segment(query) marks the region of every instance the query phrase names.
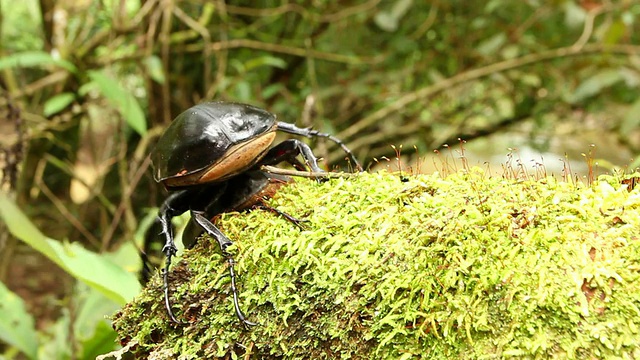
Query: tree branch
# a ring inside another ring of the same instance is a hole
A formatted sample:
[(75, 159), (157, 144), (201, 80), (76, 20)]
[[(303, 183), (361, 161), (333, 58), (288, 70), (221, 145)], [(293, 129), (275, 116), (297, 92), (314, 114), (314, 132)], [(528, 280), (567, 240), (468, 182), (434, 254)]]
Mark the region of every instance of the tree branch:
[(572, 46), (555, 49), (494, 63), (487, 66), (474, 69), (461, 73), (434, 84), (404, 95), (397, 100), (381, 108), (358, 121), (338, 134), (337, 137), (345, 140), (350, 138), (393, 113), (402, 110), (410, 103), (427, 98), (447, 89), (472, 80), (476, 80), (493, 74), (538, 63), (566, 57), (581, 56), (607, 52), (619, 55), (640, 55), (640, 46), (634, 45), (614, 45), (590, 44), (579, 48)]

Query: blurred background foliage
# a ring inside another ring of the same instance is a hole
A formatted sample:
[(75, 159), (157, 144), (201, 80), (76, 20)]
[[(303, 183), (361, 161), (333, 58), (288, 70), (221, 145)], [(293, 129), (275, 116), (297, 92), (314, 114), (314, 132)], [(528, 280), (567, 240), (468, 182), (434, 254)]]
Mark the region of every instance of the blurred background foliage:
[[(586, 153), (590, 143), (606, 138), (611, 140), (598, 148), (603, 168), (638, 166), (630, 159), (640, 151), (640, 48), (639, 3), (631, 0), (480, 1), (348, 0), (263, 0), (259, 1), (187, 0), (0, 0), (0, 164), (3, 170), (1, 208), (5, 228), (0, 233), (0, 278), (5, 285), (0, 293), (0, 310), (16, 318), (0, 323), (0, 337), (6, 358), (90, 359), (117, 346), (105, 316), (122, 304), (136, 288), (129, 283), (138, 268), (136, 244), (166, 193), (152, 180), (147, 156), (155, 140), (175, 115), (198, 102), (215, 99), (247, 102), (278, 114), (278, 119), (331, 132), (344, 140), (367, 165), (398, 155), (390, 145), (404, 145), (407, 165), (459, 139), (485, 139), (484, 147), (504, 155), (522, 137), (539, 154), (563, 154), (557, 142), (574, 143)], [(341, 151), (329, 144), (313, 144), (327, 167), (346, 166)], [(98, 270), (111, 279), (122, 277), (122, 289), (99, 286), (100, 280), (81, 276)], [(497, 144), (494, 134), (506, 134), (507, 145)], [(67, 251), (86, 261), (72, 264)], [(589, 130), (596, 140), (579, 134)], [(15, 324), (25, 331), (17, 336)]]

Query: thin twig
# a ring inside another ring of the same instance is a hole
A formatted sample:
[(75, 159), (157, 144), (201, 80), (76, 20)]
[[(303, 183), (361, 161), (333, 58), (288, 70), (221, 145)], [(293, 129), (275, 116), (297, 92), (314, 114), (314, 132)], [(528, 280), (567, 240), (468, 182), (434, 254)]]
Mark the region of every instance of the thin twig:
[(585, 19), (584, 24), (583, 31), (581, 35), (578, 40), (574, 43), (573, 48), (580, 49), (587, 43), (593, 32), (595, 19), (599, 14), (603, 13), (606, 7), (597, 7), (587, 13)]
[(516, 41), (520, 40), (524, 33), (536, 23), (540, 19), (544, 16), (553, 12), (550, 9), (545, 7), (538, 7), (528, 18), (519, 24), (519, 25), (512, 33), (509, 37)]
[(207, 28), (202, 25), (197, 21), (188, 16), (185, 12), (178, 7), (173, 7), (172, 10), (175, 16), (182, 21), (182, 22), (200, 35), (203, 41), (204, 46), (202, 56), (202, 60), (204, 68), (203, 74), (204, 78), (204, 88), (205, 92), (209, 88), (211, 68), (211, 62), (209, 61), (210, 57), (211, 49), (210, 45), (211, 41), (211, 36)]
[(289, 12), (294, 12), (300, 14), (310, 21), (329, 22), (335, 22), (351, 16), (363, 14), (361, 13), (374, 9), (380, 2), (380, 0), (370, 0), (370, 1), (350, 7), (345, 8), (337, 12), (330, 14), (317, 14), (309, 12), (305, 7), (297, 4), (291, 3), (271, 8), (256, 8), (237, 6), (227, 4), (226, 6), (229, 13), (240, 15), (259, 17), (264, 17), (277, 16)]
[(376, 6), (380, 3), (380, 0), (370, 0), (370, 1), (350, 7), (345, 8), (335, 13), (323, 15), (319, 18), (321, 22), (335, 22), (354, 15), (360, 15), (370, 10), (375, 10)]
[(284, 169), (266, 165), (261, 167), (261, 169), (269, 173), (280, 175), (292, 176), (310, 178), (316, 179), (319, 178), (347, 178), (354, 177), (358, 175), (358, 173), (330, 172), (307, 172), (294, 170)]
[[(171, 54), (170, 49), (170, 41), (172, 25), (172, 10), (175, 5), (173, 1), (170, 0), (160, 1), (163, 6), (162, 19), (159, 38), (161, 58), (163, 65), (163, 70), (166, 75), (170, 73)], [(162, 106), (164, 123), (167, 123), (171, 121), (171, 111), (170, 106), (171, 102), (170, 100), (171, 96), (168, 82), (165, 82), (162, 87)]]
[[(218, 91), (221, 87), (226, 77), (228, 58), (228, 51), (226, 50), (215, 51), (216, 63), (216, 72), (213, 84), (205, 91), (205, 99), (213, 99)], [(224, 0), (217, 0), (213, 5), (218, 16), (221, 20), (217, 30), (218, 36), (221, 41), (228, 41), (229, 25), (227, 10), (227, 5)], [(205, 19), (207, 23), (211, 19)]]
[(58, 210), (63, 217), (85, 237), (92, 245), (97, 247), (100, 243), (98, 239), (75, 217), (66, 207), (63, 201), (56, 197), (53, 193), (47, 186), (44, 181), (39, 181), (38, 186), (42, 192), (54, 205)]
[(122, 197), (123, 201), (119, 205), (114, 215), (110, 226), (107, 230), (102, 238), (101, 246), (103, 251), (107, 249), (113, 235), (122, 216), (127, 208), (127, 202), (126, 200), (130, 198), (134, 191), (137, 187), (137, 185), (144, 174), (147, 170), (151, 162), (150, 157), (146, 157), (142, 163), (138, 168), (131, 181), (124, 193)]
[(345, 139), (351, 138), (366, 128), (383, 120), (391, 114), (405, 109), (408, 104), (427, 98), (445, 90), (469, 81), (479, 79), (497, 73), (537, 63), (565, 57), (581, 56), (596, 53), (608, 52), (613, 54), (630, 55), (637, 55), (640, 51), (640, 46), (634, 45), (616, 45), (588, 44), (581, 48), (570, 46), (526, 55), (519, 58), (511, 59), (491, 64), (487, 66), (466, 71), (413, 92), (404, 95), (394, 102), (383, 107), (350, 126), (337, 135), (338, 138)]
[(19, 90), (12, 94), (13, 97), (29, 96), (40, 90), (45, 87), (55, 85), (68, 79), (69, 77), (69, 72), (66, 70), (59, 70), (40, 78), (32, 83), (22, 86)]
[[(365, 57), (359, 57), (319, 51), (305, 48), (265, 42), (249, 39), (231, 39), (233, 40), (216, 42), (211, 44), (211, 50), (217, 51), (236, 48), (248, 48), (286, 54), (301, 57), (311, 57), (323, 60), (356, 65), (365, 64), (373, 64), (381, 62), (385, 56)], [(192, 44), (177, 48), (189, 53), (192, 52), (198, 53), (203, 51), (203, 44)]]
[(439, 5), (440, 5), (438, 0), (432, 2), (428, 15), (421, 25), (420, 25), (418, 29), (413, 32), (409, 37), (413, 40), (416, 40), (423, 36), (434, 24), (437, 17), (438, 9)]

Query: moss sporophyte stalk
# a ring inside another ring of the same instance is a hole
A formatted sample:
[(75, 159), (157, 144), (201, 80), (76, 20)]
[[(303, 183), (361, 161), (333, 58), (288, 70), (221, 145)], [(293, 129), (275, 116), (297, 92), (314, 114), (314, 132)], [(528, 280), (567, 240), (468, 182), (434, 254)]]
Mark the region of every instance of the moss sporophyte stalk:
[(304, 178), (281, 188), (268, 205), (304, 221), (303, 230), (271, 212), (260, 210), (220, 215), (214, 222), (236, 244), (228, 250), (236, 256), (240, 301), (250, 318), (260, 324), (248, 330), (240, 326), (233, 310), (225, 262), (214, 240), (203, 237), (172, 269), (170, 282), (175, 313), (188, 323), (181, 327), (170, 322), (164, 309), (161, 278), (156, 276), (142, 293), (114, 317), (114, 326), (129, 351), (141, 358), (168, 359), (237, 358), (268, 359), (395, 359), (574, 358), (640, 358), (640, 190), (628, 191), (619, 178), (603, 176), (589, 186), (549, 178), (520, 180), (491, 177), (476, 168), (442, 177), (437, 174), (404, 177), (384, 172), (334, 179), (321, 184)]

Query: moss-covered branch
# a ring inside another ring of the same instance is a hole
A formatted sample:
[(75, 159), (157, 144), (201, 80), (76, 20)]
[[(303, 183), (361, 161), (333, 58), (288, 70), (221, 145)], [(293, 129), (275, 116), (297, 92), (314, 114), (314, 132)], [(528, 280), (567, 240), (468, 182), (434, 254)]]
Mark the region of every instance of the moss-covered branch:
[(216, 223), (237, 244), (233, 249), (239, 274), (241, 305), (251, 320), (261, 324), (245, 331), (234, 314), (225, 264), (216, 244), (204, 238), (173, 269), (171, 280), (174, 310), (188, 325), (176, 326), (168, 320), (163, 303), (159, 277), (133, 302), (116, 315), (114, 326), (122, 339), (139, 358), (152, 355), (154, 359), (249, 358), (319, 359), (494, 358), (517, 356), (528, 358), (605, 358), (611, 356), (639, 358), (640, 352), (640, 191), (629, 192), (615, 178), (602, 179), (589, 188), (550, 179), (523, 181), (487, 177), (479, 170), (442, 177), (435, 175), (402, 178), (388, 173), (366, 174), (347, 179), (334, 179), (321, 184), (303, 178), (279, 191), (269, 205), (306, 221), (307, 228), (302, 231), (277, 215), (261, 210), (223, 215)]

